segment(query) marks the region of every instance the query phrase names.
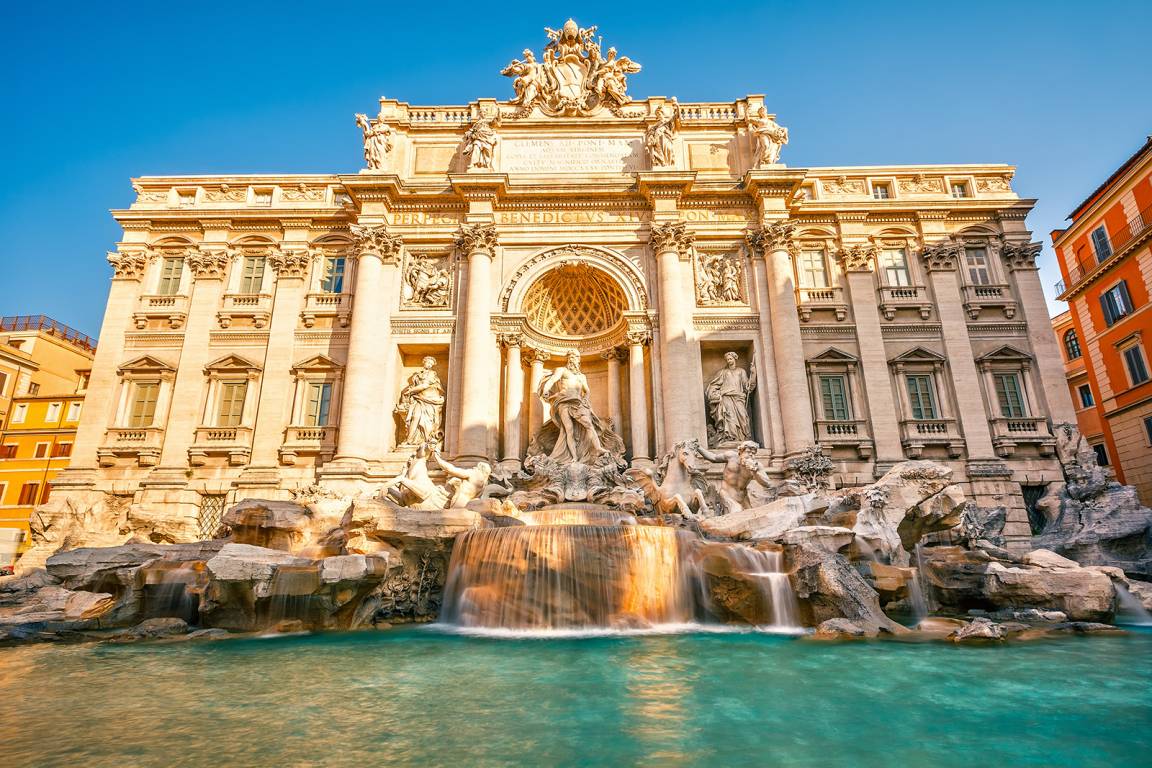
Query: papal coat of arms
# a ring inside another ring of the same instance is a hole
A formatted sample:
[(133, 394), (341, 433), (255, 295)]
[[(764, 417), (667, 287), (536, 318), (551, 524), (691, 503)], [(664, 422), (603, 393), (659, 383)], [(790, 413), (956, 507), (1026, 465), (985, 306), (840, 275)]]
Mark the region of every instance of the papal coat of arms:
[(618, 57), (616, 48), (609, 48), (606, 55), (601, 54), (601, 41), (596, 38), (597, 27), (582, 28), (570, 18), (559, 30), (545, 28), (549, 40), (538, 62), (530, 48), (523, 51), (523, 60), (513, 60), (500, 74), (514, 78), (515, 97), (509, 103), (521, 107), (513, 117), (526, 117), (537, 105), (545, 114), (570, 116), (591, 114), (602, 107), (621, 117), (621, 108), (630, 101), (627, 91), (627, 75), (638, 73), (642, 67), (625, 56)]

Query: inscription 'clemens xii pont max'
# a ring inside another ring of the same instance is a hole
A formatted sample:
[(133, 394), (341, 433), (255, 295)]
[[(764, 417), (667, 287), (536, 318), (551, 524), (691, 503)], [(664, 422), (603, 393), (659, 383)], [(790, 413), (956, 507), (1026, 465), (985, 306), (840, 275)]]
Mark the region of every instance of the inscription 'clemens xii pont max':
[(642, 170), (644, 161), (642, 144), (639, 139), (603, 137), (591, 138), (529, 139), (507, 138), (502, 145), (501, 164), (502, 170), (515, 173), (618, 173)]

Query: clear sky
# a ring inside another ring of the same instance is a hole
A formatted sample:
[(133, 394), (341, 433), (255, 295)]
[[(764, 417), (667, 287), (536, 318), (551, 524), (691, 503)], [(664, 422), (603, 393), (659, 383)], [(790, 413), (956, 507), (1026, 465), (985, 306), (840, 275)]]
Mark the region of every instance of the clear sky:
[[(46, 314), (88, 333), (98, 334), (110, 272), (104, 257), (120, 236), (108, 209), (128, 206), (134, 198), (129, 179), (138, 175), (232, 173), (356, 172), (363, 164), (354, 112), (372, 112), (380, 95), (420, 104), (464, 104), (478, 97), (510, 98), (513, 88), (498, 71), (525, 48), (541, 49), (544, 26), (559, 27), (570, 15), (645, 68), (629, 82), (632, 96), (665, 95), (685, 100), (729, 100), (760, 92), (792, 137), (781, 159), (791, 166), (992, 162), (1018, 165), (1016, 187), (1021, 195), (1040, 199), (1028, 225), (1047, 246), (1049, 232), (1152, 132), (1152, 2), (1112, 0), (1089, 2), (852, 2), (476, 3), (420, 2), (232, 3), (32, 2), (8, 3), (0, 25), (0, 146), (5, 147), (0, 195), (0, 314)], [(1059, 276), (1050, 247), (1044, 250), (1042, 276), (1048, 290)]]

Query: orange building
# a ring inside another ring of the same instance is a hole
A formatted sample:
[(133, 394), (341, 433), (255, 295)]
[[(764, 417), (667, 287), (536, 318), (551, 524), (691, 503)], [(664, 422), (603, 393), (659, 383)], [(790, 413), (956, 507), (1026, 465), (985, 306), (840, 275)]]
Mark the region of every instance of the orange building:
[(1051, 232), (1063, 279), (1057, 286), (1058, 298), (1069, 302), (1069, 312), (1054, 319), (1081, 430), (1093, 444), (1102, 462), (1112, 465), (1120, 482), (1135, 486), (1143, 502), (1152, 506), (1152, 363), (1148, 354), (1152, 348), (1152, 136), (1146, 143), (1070, 214), (1071, 226)]

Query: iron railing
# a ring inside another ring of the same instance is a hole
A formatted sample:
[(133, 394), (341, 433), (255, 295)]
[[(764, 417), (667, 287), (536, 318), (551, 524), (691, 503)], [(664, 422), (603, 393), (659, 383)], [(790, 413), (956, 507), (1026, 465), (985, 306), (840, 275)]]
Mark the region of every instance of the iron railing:
[(1111, 262), (1123, 254), (1128, 247), (1150, 233), (1152, 229), (1152, 206), (1140, 211), (1118, 231), (1114, 232), (1109, 231), (1110, 251), (1103, 259), (1099, 259), (1093, 244), (1086, 259), (1077, 258), (1074, 262), (1067, 264), (1067, 279), (1055, 283), (1056, 296), (1063, 295), (1066, 291), (1075, 288), (1082, 279), (1096, 271), (1101, 265)]
[(45, 315), (29, 315), (27, 316), (8, 316), (0, 317), (0, 332), (27, 331), (39, 331), (64, 340), (73, 345), (90, 352), (95, 352), (97, 341), (90, 337)]

